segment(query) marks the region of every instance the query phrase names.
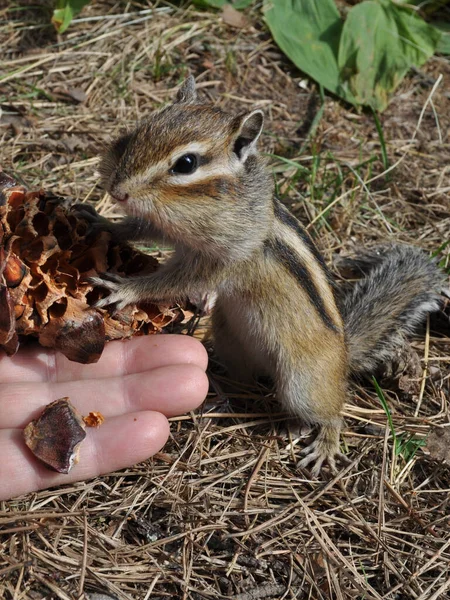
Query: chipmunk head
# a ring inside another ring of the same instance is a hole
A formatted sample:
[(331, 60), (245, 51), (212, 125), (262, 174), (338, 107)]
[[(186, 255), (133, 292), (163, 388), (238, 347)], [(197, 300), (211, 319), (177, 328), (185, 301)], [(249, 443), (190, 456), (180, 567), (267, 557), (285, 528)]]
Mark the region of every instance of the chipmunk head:
[(136, 129), (114, 141), (102, 160), (99, 168), (104, 186), (114, 199), (121, 203), (128, 214), (150, 220), (163, 235), (175, 241), (216, 253), (225, 246), (246, 239), (249, 226), (260, 225), (268, 199), (272, 196), (273, 186), (264, 161), (257, 153), (256, 145), (263, 126), (263, 114), (260, 110), (238, 115), (231, 115), (214, 106), (198, 103), (193, 76), (189, 77), (183, 84), (172, 104), (152, 114), (139, 123)]

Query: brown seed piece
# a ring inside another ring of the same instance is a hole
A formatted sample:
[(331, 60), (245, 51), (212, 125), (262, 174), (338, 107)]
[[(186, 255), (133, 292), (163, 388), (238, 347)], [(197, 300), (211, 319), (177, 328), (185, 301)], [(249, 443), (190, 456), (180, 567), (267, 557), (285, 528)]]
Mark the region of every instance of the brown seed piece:
[(105, 418), (101, 413), (96, 411), (91, 411), (88, 415), (83, 417), (83, 420), (87, 427), (97, 427), (101, 426), (104, 422)]
[(86, 436), (85, 425), (81, 416), (66, 396), (47, 405), (41, 415), (37, 419), (30, 422), (24, 429), (25, 442), (35, 456), (47, 465), (58, 472), (67, 474), (78, 461), (79, 447)]

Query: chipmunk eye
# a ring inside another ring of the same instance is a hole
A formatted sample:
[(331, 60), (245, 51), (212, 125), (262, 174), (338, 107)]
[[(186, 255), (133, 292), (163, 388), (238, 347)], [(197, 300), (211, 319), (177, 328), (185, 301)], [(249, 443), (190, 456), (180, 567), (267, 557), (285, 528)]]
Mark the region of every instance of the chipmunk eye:
[(185, 154), (178, 159), (173, 166), (171, 170), (172, 174), (191, 174), (197, 169), (198, 165), (198, 157), (194, 154)]

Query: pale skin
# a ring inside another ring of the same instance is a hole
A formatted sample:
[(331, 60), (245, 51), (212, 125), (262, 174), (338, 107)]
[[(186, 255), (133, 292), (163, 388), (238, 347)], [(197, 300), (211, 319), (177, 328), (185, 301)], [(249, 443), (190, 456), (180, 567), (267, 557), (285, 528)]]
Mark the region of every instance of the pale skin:
[[(99, 362), (93, 365), (83, 365), (69, 361), (61, 354), (37, 348), (21, 351), (14, 357), (1, 357), (0, 362), (0, 458), (0, 500), (7, 500), (29, 492), (91, 478), (133, 465), (152, 456), (163, 447), (169, 436), (169, 417), (182, 414), (199, 406), (205, 398), (208, 388), (206, 373), (207, 355), (202, 345), (196, 340), (187, 336), (169, 335), (140, 337), (124, 342), (112, 342), (107, 345)], [(80, 462), (66, 475), (56, 473), (43, 466), (31, 453), (24, 443), (22, 429), (30, 420), (38, 416), (44, 405), (66, 395), (83, 415), (99, 410), (105, 417), (105, 422), (99, 429), (89, 429), (81, 449)]]

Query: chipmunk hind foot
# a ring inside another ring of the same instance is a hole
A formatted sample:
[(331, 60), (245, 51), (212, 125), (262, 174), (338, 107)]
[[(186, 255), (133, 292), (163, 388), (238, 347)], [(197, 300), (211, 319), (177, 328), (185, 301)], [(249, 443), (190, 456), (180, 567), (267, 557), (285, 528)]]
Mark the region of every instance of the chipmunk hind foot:
[(303, 459), (299, 461), (297, 466), (301, 468), (309, 468), (313, 477), (318, 477), (324, 463), (327, 462), (333, 474), (337, 472), (336, 459), (348, 464), (348, 459), (340, 452), (339, 445), (339, 441), (341, 426), (341, 420), (337, 419), (330, 423), (322, 424), (316, 437), (312, 443), (301, 451), (301, 455), (305, 455)]

